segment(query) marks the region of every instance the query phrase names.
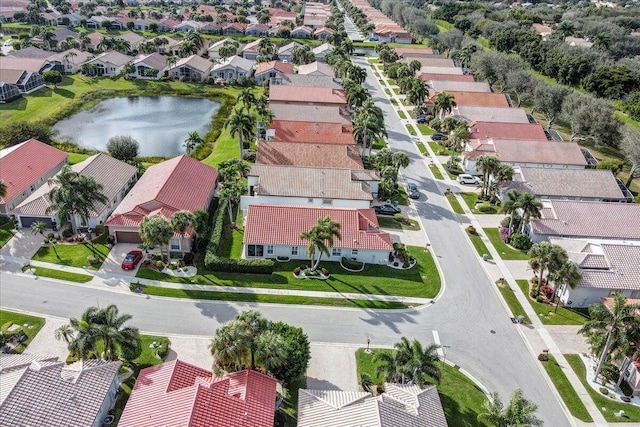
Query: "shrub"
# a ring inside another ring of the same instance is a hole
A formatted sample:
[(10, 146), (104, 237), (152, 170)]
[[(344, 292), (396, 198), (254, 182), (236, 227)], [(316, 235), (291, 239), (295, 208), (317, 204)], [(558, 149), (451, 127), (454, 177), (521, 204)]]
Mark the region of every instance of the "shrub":
[(403, 222), (404, 218), (403, 214), (399, 213), (398, 213), (394, 215), (394, 219), (399, 222)]
[(538, 295), (536, 298), (536, 301), (539, 303), (543, 303), (544, 301), (544, 297), (542, 295)]
[(55, 238), (54, 234), (52, 233), (50, 233), (46, 235), (47, 239), (51, 240)]
[(180, 268), (186, 267), (184, 266), (186, 265), (184, 261), (184, 260), (179, 260), (177, 263), (177, 267)]
[(535, 286), (531, 288), (529, 294), (531, 298), (535, 299), (539, 296), (539, 292), (536, 286)]
[(477, 231), (474, 226), (470, 225), (466, 228), (467, 233), (473, 235), (477, 235)]
[(184, 264), (186, 265), (190, 265), (193, 263), (194, 257), (193, 253), (186, 253), (183, 258)]
[(99, 259), (95, 256), (94, 255), (90, 255), (88, 256), (87, 257), (87, 265), (93, 266), (98, 264), (99, 263)]
[(322, 267), (321, 271), (324, 276), (329, 276), (330, 272), (327, 269), (323, 268)]
[(159, 358), (163, 360), (167, 357), (169, 351), (170, 341), (167, 339), (162, 339), (159, 344), (161, 345), (156, 350)]
[(608, 388), (603, 387), (599, 388), (600, 393), (601, 393), (606, 396), (607, 395), (609, 394), (609, 390), (607, 389)]
[(295, 275), (299, 275), (301, 270), (299, 269), (301, 268), (298, 267), (294, 268), (293, 272)]
[(166, 267), (170, 270), (175, 270), (179, 267), (175, 264), (177, 263), (171, 263)]
[(62, 230), (62, 236), (65, 238), (71, 237), (73, 234), (73, 233), (72, 229), (68, 228), (66, 228)]
[(548, 353), (540, 353), (538, 356), (538, 360), (544, 362), (548, 361)]
[(165, 266), (162, 260), (157, 260), (156, 265), (157, 268), (160, 269), (164, 269)]
[(492, 205), (488, 203), (482, 203), (477, 206), (477, 210), (480, 212), (485, 213), (492, 211), (494, 209)]
[(520, 233), (515, 233), (510, 238), (510, 244), (515, 248), (521, 250), (528, 250), (532, 245), (531, 241), (527, 235)]
[(222, 258), (212, 254), (208, 253), (205, 256), (205, 266), (207, 270), (212, 271), (239, 273), (264, 274), (272, 274), (274, 270), (274, 261), (270, 259), (236, 259)]

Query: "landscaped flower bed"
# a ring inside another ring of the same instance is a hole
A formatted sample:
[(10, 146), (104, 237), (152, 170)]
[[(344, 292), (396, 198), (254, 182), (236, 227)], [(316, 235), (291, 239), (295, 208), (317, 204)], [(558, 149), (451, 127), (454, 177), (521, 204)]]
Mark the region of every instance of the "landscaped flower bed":
[(296, 278), (301, 279), (317, 279), (324, 280), (329, 279), (330, 275), (329, 271), (323, 268), (319, 269), (313, 270), (305, 266), (303, 267), (298, 267), (294, 269), (293, 273)]

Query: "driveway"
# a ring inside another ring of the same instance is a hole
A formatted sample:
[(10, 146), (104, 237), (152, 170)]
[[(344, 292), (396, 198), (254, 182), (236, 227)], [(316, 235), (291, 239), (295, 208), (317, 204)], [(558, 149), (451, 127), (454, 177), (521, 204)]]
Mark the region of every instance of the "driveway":
[[(18, 230), (14, 236), (0, 249), (0, 255), (10, 257), (23, 258), (28, 260), (32, 258), (41, 246), (43, 242), (43, 236), (39, 234), (34, 234), (28, 229), (24, 229), (22, 230)], [(45, 236), (53, 230), (45, 230), (44, 234)]]
[(358, 391), (358, 385), (355, 356), (355, 352), (361, 346), (357, 346), (334, 344), (326, 344), (311, 344), (311, 359), (309, 367), (307, 371), (307, 389)]
[(65, 361), (69, 353), (67, 345), (64, 341), (60, 341), (55, 338), (55, 330), (61, 326), (68, 323), (68, 320), (47, 317), (45, 324), (25, 350), (25, 353), (34, 354), (40, 354), (56, 356), (60, 361)]
[(113, 246), (98, 272), (98, 275), (105, 277), (109, 277), (114, 275), (123, 276), (135, 277), (138, 269), (144, 259), (144, 251), (143, 254), (143, 259), (134, 270), (123, 270), (121, 267), (122, 262), (128, 252), (139, 249), (137, 244), (127, 243), (120, 243)]

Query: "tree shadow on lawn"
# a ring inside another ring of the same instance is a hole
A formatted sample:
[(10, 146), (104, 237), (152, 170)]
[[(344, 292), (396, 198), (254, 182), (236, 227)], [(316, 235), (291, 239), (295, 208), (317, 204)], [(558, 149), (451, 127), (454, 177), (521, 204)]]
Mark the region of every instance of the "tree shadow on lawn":
[(477, 420), (478, 414), (468, 409), (462, 412), (457, 402), (447, 395), (439, 393), (440, 398), (444, 410), (447, 423), (449, 427), (476, 427), (486, 425)]
[(75, 97), (75, 93), (66, 89), (57, 88), (54, 91), (56, 94), (68, 99), (74, 99)]

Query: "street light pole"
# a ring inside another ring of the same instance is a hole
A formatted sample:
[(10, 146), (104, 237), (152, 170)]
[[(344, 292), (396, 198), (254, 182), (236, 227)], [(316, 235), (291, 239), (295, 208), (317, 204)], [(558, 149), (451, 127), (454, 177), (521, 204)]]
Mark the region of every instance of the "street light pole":
[(448, 345), (441, 345), (441, 347), (443, 350), (443, 364), (447, 365), (446, 364), (446, 349), (452, 348)]

